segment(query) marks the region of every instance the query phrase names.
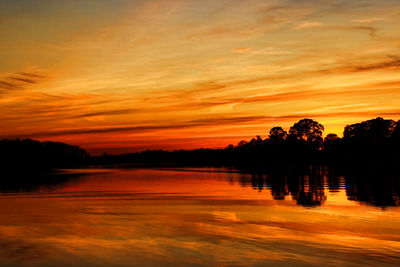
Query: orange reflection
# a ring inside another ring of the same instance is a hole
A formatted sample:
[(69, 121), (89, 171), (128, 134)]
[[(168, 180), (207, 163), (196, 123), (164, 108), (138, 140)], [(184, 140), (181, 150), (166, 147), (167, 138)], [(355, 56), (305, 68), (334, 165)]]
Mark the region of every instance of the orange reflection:
[[(299, 264), (316, 265), (327, 260), (333, 264), (346, 264), (354, 261), (376, 265), (396, 262), (400, 248), (400, 237), (399, 233), (400, 215), (399, 208), (381, 209), (348, 200), (342, 184), (331, 193), (323, 182), (321, 190), (326, 197), (323, 206), (307, 207), (299, 206), (289, 197), (284, 200), (276, 200), (267, 176), (263, 178), (268, 184), (261, 191), (253, 185), (253, 175), (231, 172), (215, 172), (211, 169), (187, 170), (106, 170), (74, 170), (73, 173), (86, 172), (86, 174), (52, 186), (41, 186), (28, 193), (2, 193), (0, 197), (0, 242), (4, 248), (0, 256), (1, 262), (20, 266), (50, 262), (55, 265), (67, 266), (78, 260), (84, 266), (97, 266), (113, 264), (128, 266), (133, 263), (146, 265), (189, 264), (213, 265), (218, 264), (238, 265), (259, 264)], [(311, 183), (316, 179), (311, 177), (306, 184), (307, 192), (313, 192)]]

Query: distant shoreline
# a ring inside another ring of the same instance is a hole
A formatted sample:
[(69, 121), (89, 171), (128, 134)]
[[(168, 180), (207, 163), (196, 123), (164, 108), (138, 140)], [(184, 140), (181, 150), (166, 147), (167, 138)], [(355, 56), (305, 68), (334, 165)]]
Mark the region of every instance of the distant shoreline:
[(92, 156), (80, 147), (56, 142), (41, 142), (29, 139), (17, 139), (11, 140), (5, 139), (0, 141), (0, 167), (5, 171), (25, 173), (46, 171), (65, 168), (75, 168), (85, 166), (110, 166), (115, 165), (124, 166), (173, 167), (186, 166), (232, 167), (238, 169), (262, 170), (266, 168), (275, 168), (315, 164), (324, 165), (337, 165), (348, 166), (363, 165), (371, 167), (380, 166), (400, 165), (400, 122), (378, 118), (346, 126), (342, 139), (334, 134), (328, 134), (323, 140), (322, 135), (324, 126), (311, 119), (303, 119), (295, 123), (287, 133), (282, 127), (274, 127), (270, 130), (268, 138), (264, 139), (258, 136), (249, 141), (242, 141), (236, 146), (230, 145), (223, 149), (205, 149), (166, 151), (160, 150), (150, 150), (134, 153), (115, 155), (105, 154), (101, 156)]

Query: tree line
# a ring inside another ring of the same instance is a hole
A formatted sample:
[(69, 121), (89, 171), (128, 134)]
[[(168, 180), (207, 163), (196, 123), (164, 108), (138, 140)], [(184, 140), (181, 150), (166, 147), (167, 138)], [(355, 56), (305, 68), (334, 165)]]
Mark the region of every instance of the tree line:
[(29, 173), (40, 171), (45, 171), (57, 168), (69, 168), (79, 166), (87, 163), (90, 157), (90, 155), (83, 149), (79, 147), (57, 142), (44, 142), (28, 139), (16, 139), (12, 140), (4, 139), (0, 141), (0, 166), (2, 171), (20, 173), (22, 172)]
[(323, 139), (324, 126), (315, 120), (307, 118), (298, 121), (286, 131), (281, 127), (274, 127), (270, 130), (266, 139), (257, 136), (248, 141), (241, 140), (236, 146), (230, 145), (222, 149), (177, 150), (173, 151), (153, 150), (117, 155), (105, 154), (101, 156), (92, 157), (82, 148), (61, 143), (53, 142), (41, 142), (29, 139), (0, 140), (0, 165), (2, 169), (17, 170), (43, 170), (55, 168), (66, 168), (84, 165), (115, 164), (186, 165), (233, 166), (243, 168), (249, 167), (253, 170), (264, 167), (293, 164), (305, 164), (320, 163), (324, 164), (337, 163), (373, 163), (377, 162), (396, 163), (400, 162), (400, 121), (389, 120), (380, 117), (346, 126), (342, 138), (334, 134), (328, 134)]
[[(274, 127), (270, 130), (267, 138), (263, 140), (259, 135), (248, 142), (243, 140), (236, 146), (231, 145), (226, 149), (236, 152), (246, 154), (246, 159), (255, 160), (259, 157), (274, 161), (280, 160), (278, 159), (293, 161), (310, 161), (308, 160), (335, 162), (340, 161), (355, 162), (362, 161), (366, 162), (375, 161), (380, 161), (388, 159), (395, 159), (400, 156), (399, 150), (400, 146), (400, 121), (388, 120), (380, 117), (373, 119), (345, 126), (342, 139), (337, 134), (330, 133), (323, 139), (324, 126), (316, 121), (311, 119), (303, 119), (297, 122), (291, 127), (288, 132), (281, 127)], [(250, 156), (256, 154), (256, 158)]]
[(335, 134), (329, 133), (323, 139), (324, 126), (315, 120), (306, 118), (298, 121), (291, 126), (288, 132), (281, 127), (274, 127), (270, 130), (266, 139), (257, 136), (249, 141), (242, 140), (236, 145), (229, 145), (223, 149), (206, 149), (166, 151), (160, 150), (153, 150), (114, 156), (107, 154), (97, 158), (97, 162), (109, 163), (146, 163), (150, 164), (171, 163), (177, 163), (191, 165), (229, 165), (254, 168), (273, 165), (282, 165), (302, 163), (367, 163), (388, 161), (392, 162), (398, 160), (400, 156), (400, 121), (388, 120), (379, 117), (374, 119), (346, 126), (342, 138)]

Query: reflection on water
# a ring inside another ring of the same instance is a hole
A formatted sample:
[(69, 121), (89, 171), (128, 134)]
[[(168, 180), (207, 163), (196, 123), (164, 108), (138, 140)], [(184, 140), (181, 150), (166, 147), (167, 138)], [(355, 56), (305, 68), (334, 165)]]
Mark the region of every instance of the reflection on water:
[(349, 200), (358, 201), (359, 203), (381, 207), (400, 206), (400, 175), (396, 175), (392, 173), (381, 175), (374, 175), (370, 173), (359, 173), (343, 176), (334, 174), (333, 170), (328, 169), (320, 166), (313, 166), (308, 168), (291, 170), (285, 174), (280, 173), (264, 174), (253, 174), (250, 181), (244, 177), (239, 183), (244, 186), (251, 186), (256, 190), (261, 191), (268, 188), (275, 200), (284, 200), (287, 196), (291, 196), (296, 202), (299, 205), (310, 207), (323, 205), (327, 198), (325, 191), (334, 192), (340, 192), (340, 190), (345, 190)]
[(400, 210), (399, 206), (400, 186), (400, 177), (387, 174), (376, 177), (371, 174), (342, 175), (322, 167), (308, 168), (260, 174), (249, 174), (221, 169), (190, 169), (172, 170), (137, 169), (127, 170), (107, 169), (72, 170), (62, 173), (37, 177), (23, 177), (17, 182), (3, 177), (0, 189), (0, 266), (150, 266), (224, 265), (247, 266), (251, 265), (294, 266), (316, 265), (341, 266), (397, 266), (400, 260)]

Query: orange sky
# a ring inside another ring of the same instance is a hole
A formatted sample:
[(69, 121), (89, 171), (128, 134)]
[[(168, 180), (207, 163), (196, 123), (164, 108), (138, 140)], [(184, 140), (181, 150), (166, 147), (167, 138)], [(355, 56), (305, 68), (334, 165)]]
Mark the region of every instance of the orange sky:
[(0, 2), (0, 136), (5, 138), (26, 137), (42, 140), (54, 140), (79, 145), (93, 153), (111, 152), (118, 153), (153, 148), (173, 149), (178, 148), (220, 147), (259, 135), (264, 137), (272, 126), (281, 126), (287, 129), (295, 122), (305, 117), (310, 117), (325, 125), (326, 131), (341, 134), (345, 125), (379, 116), (396, 120), (400, 118), (400, 6), (399, 0), (374, 1), (321, 0), (211, 1), (150, 0), (142, 1), (107, 0), (87, 1), (14, 0)]

